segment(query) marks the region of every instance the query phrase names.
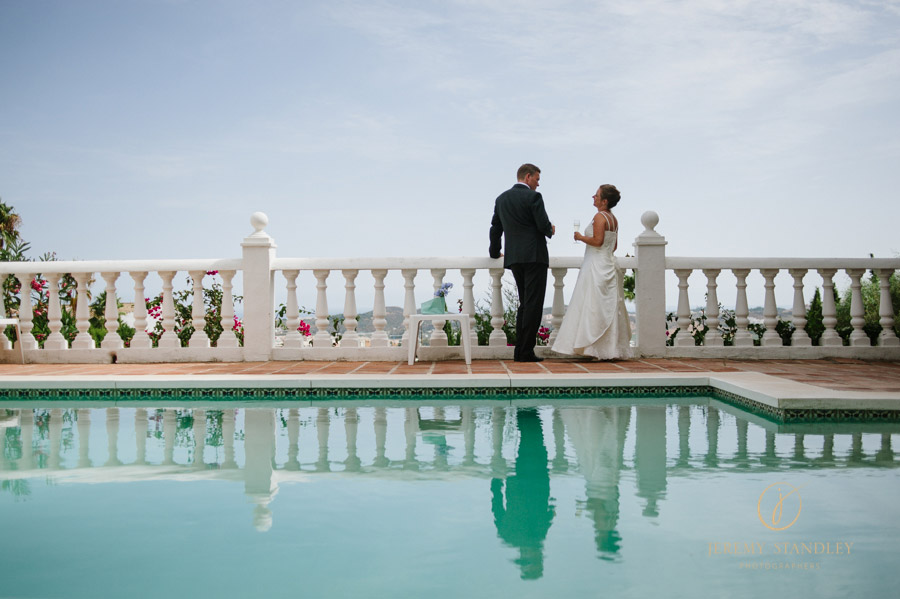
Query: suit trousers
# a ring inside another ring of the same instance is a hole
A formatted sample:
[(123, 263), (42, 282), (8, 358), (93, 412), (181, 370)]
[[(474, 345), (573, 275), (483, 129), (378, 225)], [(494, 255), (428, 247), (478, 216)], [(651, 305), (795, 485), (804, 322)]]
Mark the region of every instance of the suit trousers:
[(521, 263), (509, 265), (509, 269), (512, 273), (516, 283), (519, 301), (516, 325), (516, 342), (514, 356), (516, 360), (529, 358), (534, 356), (534, 348), (536, 344), (536, 338), (542, 318), (547, 280), (548, 265), (539, 263)]

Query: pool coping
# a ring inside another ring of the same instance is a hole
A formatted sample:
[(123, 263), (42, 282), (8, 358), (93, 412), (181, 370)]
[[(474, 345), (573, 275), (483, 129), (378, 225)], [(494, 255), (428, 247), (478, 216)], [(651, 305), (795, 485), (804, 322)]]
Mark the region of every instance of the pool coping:
[(143, 402), (162, 399), (178, 400), (179, 391), (203, 392), (203, 399), (240, 399), (234, 395), (249, 392), (253, 398), (299, 401), (323, 399), (346, 400), (413, 399), (426, 392), (432, 398), (462, 400), (474, 398), (525, 400), (543, 397), (552, 402), (558, 399), (612, 396), (687, 393), (691, 395), (709, 395), (780, 422), (818, 420), (834, 421), (855, 420), (900, 421), (900, 392), (833, 390), (757, 372), (709, 372), (671, 373), (538, 374), (439, 374), (369, 375), (365, 374), (239, 375), (220, 374), (164, 375), (64, 375), (51, 377), (0, 376), (0, 403), (42, 400), (61, 395), (69, 399), (108, 400), (112, 392), (125, 392), (126, 398)]

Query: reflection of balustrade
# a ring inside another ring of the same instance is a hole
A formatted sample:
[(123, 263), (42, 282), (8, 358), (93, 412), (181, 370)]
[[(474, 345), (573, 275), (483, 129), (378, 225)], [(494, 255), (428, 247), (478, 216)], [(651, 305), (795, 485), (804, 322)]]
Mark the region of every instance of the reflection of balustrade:
[[(487, 258), (457, 257), (347, 258), (277, 258), (274, 240), (263, 230), (269, 220), (259, 212), (251, 218), (255, 232), (243, 240), (241, 259), (136, 261), (0, 262), (0, 282), (15, 276), (21, 285), (19, 317), (26, 360), (33, 362), (125, 362), (341, 359), (403, 360), (404, 350), (391, 344), (387, 331), (386, 289), (403, 298), (403, 330), (400, 344), (408, 343), (408, 320), (420, 303), (449, 278), (462, 279), (461, 312), (468, 315), (472, 339), (475, 343), (476, 282), (490, 297), (490, 323), (493, 328), (486, 346), (473, 345), (474, 358), (508, 358), (512, 355), (502, 331), (505, 310), (500, 261)], [(641, 217), (645, 229), (635, 240), (636, 257), (618, 258), (619, 267), (641, 273), (636, 278), (637, 355), (717, 357), (803, 357), (846, 356), (900, 359), (900, 339), (894, 332), (895, 318), (891, 307), (889, 278), (900, 266), (900, 259), (666, 257), (666, 239), (655, 230), (659, 218), (650, 211)], [(549, 267), (552, 277), (551, 340), (565, 313), (565, 275), (581, 266), (579, 257), (551, 257)], [(221, 278), (222, 299), (221, 324), (224, 331), (213, 348), (205, 331), (204, 278), (214, 270)], [(879, 325), (883, 328), (873, 349), (866, 334), (861, 285), (867, 270), (878, 274)], [(837, 313), (833, 293), (838, 272), (850, 279), (850, 345), (844, 347), (837, 332)], [(195, 327), (185, 348), (176, 334), (177, 316), (173, 297), (182, 275), (187, 275), (190, 317), (181, 324)], [(816, 348), (804, 328), (808, 322), (806, 304), (821, 279), (824, 334)], [(793, 300), (790, 323), (795, 329), (788, 348), (774, 329), (779, 323), (775, 292), (790, 287)], [(145, 329), (155, 324), (145, 309), (146, 285), (160, 284), (164, 295), (159, 316), (162, 334), (154, 348)], [(135, 335), (127, 349), (118, 334), (117, 292), (134, 301)], [(106, 335), (98, 348), (89, 334), (88, 306), (93, 293), (106, 292), (103, 320)], [(673, 347), (666, 347), (667, 276), (676, 276), (677, 334)], [(460, 356), (458, 347), (449, 347), (439, 322), (422, 356), (427, 359)], [(59, 290), (74, 280), (75, 329), (65, 338)], [(345, 333), (338, 344), (330, 332), (329, 294), (341, 293)], [(372, 332), (367, 346), (363, 346), (357, 294), (372, 297)], [(692, 334), (701, 314), (691, 311), (691, 291), (707, 295), (704, 311), (706, 334), (698, 347)], [(243, 298), (244, 347), (238, 347), (238, 338), (232, 333), (236, 279)], [(316, 336), (306, 339), (297, 331), (301, 321), (301, 305), (315, 306)], [(751, 323), (747, 289), (749, 284), (764, 295), (762, 323)], [(286, 333), (282, 346), (275, 346), (274, 305), (284, 296)], [(734, 278), (733, 330), (724, 331), (730, 317), (719, 309), (719, 296), (730, 287), (729, 278)], [(40, 274), (48, 286), (46, 306), (35, 305), (29, 283)], [(0, 335), (0, 360), (11, 361), (17, 358), (7, 337)], [(48, 338), (35, 338), (35, 319), (47, 317)], [(766, 329), (755, 345), (759, 324)], [(429, 279), (417, 287), (419, 274)], [(0, 302), (0, 318), (7, 314)]]
[[(281, 483), (319, 476), (355, 475), (392, 478), (462, 476), (502, 481), (522, 469), (514, 465), (521, 441), (515, 408), (466, 405), (459, 407), (356, 408), (311, 407), (283, 409), (278, 419), (274, 409), (254, 408), (182, 411), (139, 408), (73, 409), (0, 409), (0, 413), (13, 414), (3, 420), (0, 454), (0, 480), (44, 477), (64, 482), (100, 482), (161, 479), (242, 481), (254, 509), (254, 526), (264, 531), (273, 524), (271, 506)], [(578, 509), (589, 513), (594, 523), (598, 552), (615, 555), (618, 545), (619, 476), (623, 468), (634, 468), (637, 494), (647, 517), (659, 513), (669, 477), (727, 468), (732, 473), (855, 466), (898, 467), (891, 442), (897, 425), (808, 425), (790, 433), (779, 432), (709, 405), (614, 407), (558, 407), (546, 413), (549, 434), (542, 460), (551, 476), (577, 472), (585, 478), (585, 500)], [(631, 421), (634, 425), (634, 464), (626, 464), (622, 455)], [(667, 462), (666, 429), (678, 432), (677, 455)], [(276, 452), (276, 438), (286, 437), (288, 448)], [(576, 450), (574, 463), (566, 451), (568, 443)], [(733, 442), (721, 442), (725, 430)], [(722, 452), (722, 445), (735, 448)]]

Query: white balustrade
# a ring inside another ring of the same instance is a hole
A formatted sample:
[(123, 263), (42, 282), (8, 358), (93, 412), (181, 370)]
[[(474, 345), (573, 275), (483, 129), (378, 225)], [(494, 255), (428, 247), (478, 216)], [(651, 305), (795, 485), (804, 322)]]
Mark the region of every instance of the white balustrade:
[[(258, 213), (251, 219), (255, 232), (242, 241), (243, 258), (233, 260), (85, 261), (30, 263), (0, 263), (0, 279), (15, 277), (20, 283), (18, 315), (26, 361), (65, 363), (91, 361), (153, 362), (198, 360), (341, 359), (402, 360), (408, 338), (408, 317), (446, 281), (462, 279), (462, 312), (468, 315), (475, 358), (511, 358), (503, 326), (506, 312), (502, 262), (485, 257), (321, 258), (276, 258), (274, 241), (264, 231), (268, 218)], [(716, 357), (858, 357), (876, 359), (900, 359), (900, 340), (893, 329), (897, 321), (891, 307), (889, 278), (900, 268), (900, 259), (706, 258), (665, 257), (666, 240), (654, 230), (660, 219), (651, 212), (641, 217), (645, 229), (635, 240), (636, 257), (618, 258), (619, 267), (636, 271), (637, 355)], [(553, 277), (550, 344), (565, 317), (566, 273), (580, 267), (580, 257), (552, 257), (549, 269)], [(207, 335), (203, 280), (214, 270), (222, 277), (221, 335), (215, 341)], [(862, 287), (867, 271), (878, 273), (878, 323), (882, 329), (874, 348), (866, 332)], [(806, 302), (814, 296), (805, 279), (812, 270), (821, 277), (823, 333), (815, 346), (804, 328), (809, 324)], [(835, 293), (835, 275), (850, 277), (849, 346), (839, 337)], [(117, 286), (133, 284), (135, 333), (129, 342), (120, 338)], [(673, 347), (665, 342), (666, 270), (678, 278), (677, 297), (678, 333)], [(488, 285), (490, 333), (487, 346), (477, 347), (476, 314), (476, 280)], [(765, 335), (756, 344), (750, 328), (748, 280), (754, 294), (761, 292), (756, 272), (763, 278)], [(422, 356), (428, 359), (458, 358), (462, 349), (450, 346), (439, 321)], [(399, 346), (389, 338), (386, 299), (387, 291), (403, 297), (403, 323)], [(779, 323), (776, 293), (793, 296), (790, 321), (794, 328), (790, 346), (784, 346), (776, 330)], [(720, 330), (726, 326), (719, 303), (722, 286), (734, 284), (734, 337), (726, 344)], [(708, 329), (700, 347), (693, 340), (691, 296), (706, 291), (704, 313)], [(91, 292), (106, 291), (102, 317), (103, 341), (96, 348), (89, 321)], [(329, 318), (329, 294), (342, 293), (344, 325), (341, 342), (335, 346)], [(311, 345), (300, 332), (300, 294), (306, 306), (314, 295), (316, 332)], [(278, 297), (286, 297), (285, 314), (287, 329), (282, 347), (275, 344), (274, 307)], [(236, 320), (234, 282), (240, 272), (243, 286), (243, 347), (234, 331)], [(146, 285), (162, 289), (162, 309), (151, 319), (145, 303)], [(372, 328), (361, 332), (357, 293), (372, 300)], [(178, 336), (181, 318), (189, 318), (194, 331), (185, 348)], [(188, 316), (175, 310), (176, 294), (192, 295)], [(13, 358), (13, 344), (0, 338), (0, 361)], [(74, 296), (59, 298), (62, 282), (75, 280)], [(691, 285), (691, 275), (698, 270), (706, 277), (700, 290)], [(431, 285), (415, 287), (419, 273), (431, 276)], [(782, 288), (781, 271), (791, 276), (792, 289)], [(343, 283), (329, 288), (328, 279), (335, 272)], [(31, 288), (35, 278), (45, 286), (40, 294)], [(146, 331), (154, 326), (163, 333), (158, 338)], [(402, 290), (385, 288), (402, 280)], [(186, 292), (179, 276), (188, 273)], [(41, 295), (42, 314), (33, 300)], [(0, 316), (9, 308), (0, 301)], [(316, 289), (307, 284), (311, 275)]]

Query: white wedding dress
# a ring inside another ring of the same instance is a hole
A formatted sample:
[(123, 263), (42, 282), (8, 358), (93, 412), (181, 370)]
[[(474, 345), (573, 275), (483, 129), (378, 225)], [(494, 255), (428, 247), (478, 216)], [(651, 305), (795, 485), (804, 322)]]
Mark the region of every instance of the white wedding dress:
[[(631, 357), (631, 327), (624, 301), (623, 272), (617, 268), (613, 252), (616, 245), (617, 230), (608, 230), (600, 247), (587, 245), (572, 297), (551, 350), (564, 354), (590, 356), (603, 360)], [(592, 224), (584, 230), (584, 236), (592, 236)]]

